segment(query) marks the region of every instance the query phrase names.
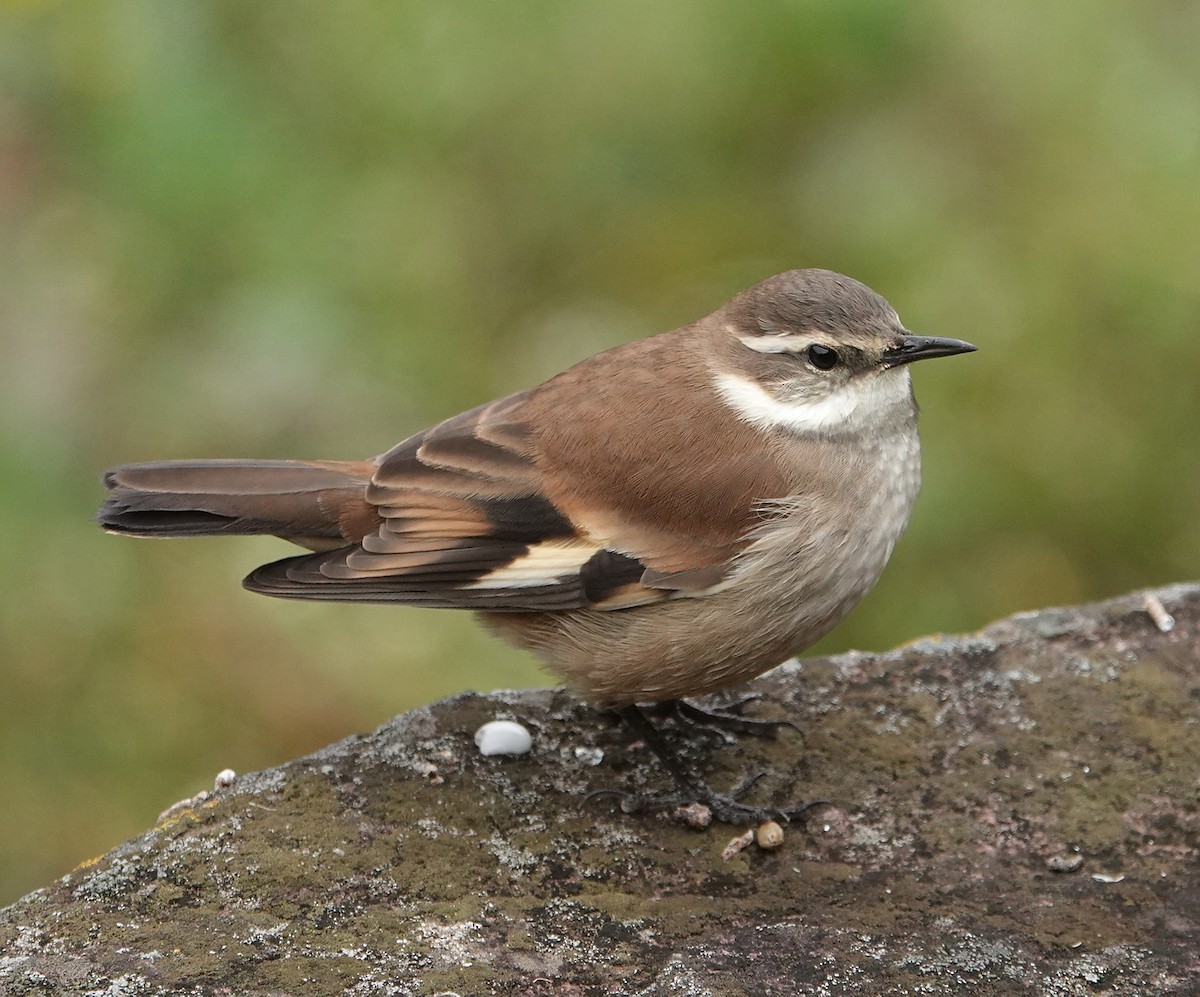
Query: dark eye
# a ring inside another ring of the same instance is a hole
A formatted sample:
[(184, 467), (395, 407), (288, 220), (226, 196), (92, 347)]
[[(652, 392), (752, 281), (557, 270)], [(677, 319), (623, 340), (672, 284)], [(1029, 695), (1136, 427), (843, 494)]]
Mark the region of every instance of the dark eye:
[(816, 368), (824, 371), (831, 370), (839, 364), (840, 358), (836, 350), (817, 344), (812, 344), (807, 350), (807, 356), (810, 363)]

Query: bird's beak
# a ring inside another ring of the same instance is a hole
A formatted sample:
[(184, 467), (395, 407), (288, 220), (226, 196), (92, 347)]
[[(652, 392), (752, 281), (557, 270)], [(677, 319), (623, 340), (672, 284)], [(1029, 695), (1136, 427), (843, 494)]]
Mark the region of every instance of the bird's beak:
[(908, 334), (903, 336), (900, 345), (884, 352), (882, 358), (886, 367), (895, 367), (918, 360), (976, 351), (977, 347), (969, 343), (955, 339), (921, 336)]

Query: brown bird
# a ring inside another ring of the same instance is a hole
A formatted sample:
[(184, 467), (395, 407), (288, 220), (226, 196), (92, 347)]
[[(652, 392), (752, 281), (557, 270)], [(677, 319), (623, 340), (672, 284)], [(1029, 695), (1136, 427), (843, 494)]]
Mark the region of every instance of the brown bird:
[[(259, 567), (243, 583), (251, 590), (278, 597), (474, 609), (502, 636), (531, 651), (592, 703), (619, 710), (662, 754), (669, 754), (637, 704), (662, 703), (718, 691), (752, 678), (809, 646), (836, 625), (875, 583), (908, 519), (919, 487), (920, 455), (908, 363), (975, 349), (962, 341), (911, 335), (885, 300), (858, 281), (824, 270), (795, 270), (766, 279), (693, 324), (597, 354), (540, 385), (445, 420), (372, 459), (352, 461), (181, 460), (125, 465), (104, 474), (109, 496), (96, 517), (109, 532), (148, 537), (255, 534), (277, 535), (314, 552)], [(749, 807), (714, 792), (666, 756), (686, 795), (703, 800), (724, 820), (747, 823), (783, 811)]]

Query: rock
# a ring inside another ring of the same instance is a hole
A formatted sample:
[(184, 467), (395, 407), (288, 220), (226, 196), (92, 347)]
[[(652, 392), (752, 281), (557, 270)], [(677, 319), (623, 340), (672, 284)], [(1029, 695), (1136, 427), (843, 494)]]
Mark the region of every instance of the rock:
[[(858, 653), (785, 665), (754, 683), (754, 715), (797, 720), (803, 729), (731, 744), (692, 734), (685, 754), (718, 785), (734, 785), (747, 771), (768, 770), (751, 795), (758, 802), (827, 799), (770, 852), (751, 844), (721, 858), (738, 829), (715, 823), (703, 831), (667, 817), (625, 815), (613, 799), (585, 799), (591, 789), (666, 789), (661, 769), (625, 731), (560, 690), (455, 696), (271, 771), (244, 777), (0, 913), (0, 994), (722, 995), (919, 993), (1194, 994), (1200, 986), (1200, 584), (1154, 592), (1175, 623), (1164, 633), (1147, 612), (1144, 593), (1085, 608), (1022, 614), (970, 636), (928, 638), (884, 655)], [(531, 754), (483, 757), (471, 742), (474, 730), (500, 713), (533, 730)]]

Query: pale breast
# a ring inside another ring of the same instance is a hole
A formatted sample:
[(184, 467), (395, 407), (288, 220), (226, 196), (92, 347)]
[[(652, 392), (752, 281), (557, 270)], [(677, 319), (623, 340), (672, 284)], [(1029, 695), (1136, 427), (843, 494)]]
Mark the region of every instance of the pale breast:
[(914, 424), (838, 456), (836, 468), (825, 472), (826, 487), (816, 494), (811, 490), (766, 504), (767, 519), (755, 531), (752, 543), (739, 560), (734, 574), (737, 586), (769, 606), (770, 615), (795, 635), (797, 645), (807, 646), (834, 627), (875, 584), (909, 519), (920, 484), (920, 448)]
[(535, 652), (579, 691), (598, 704), (611, 706), (708, 694), (744, 682), (805, 649), (834, 627), (873, 586), (906, 524), (919, 486), (920, 460), (915, 425), (903, 423), (872, 447), (845, 449), (843, 440), (809, 454), (804, 460), (809, 487), (804, 493), (761, 505), (762, 521), (728, 579), (707, 593), (629, 610), (610, 612), (581, 611), (556, 614), (493, 614), (487, 622), (505, 637)]

